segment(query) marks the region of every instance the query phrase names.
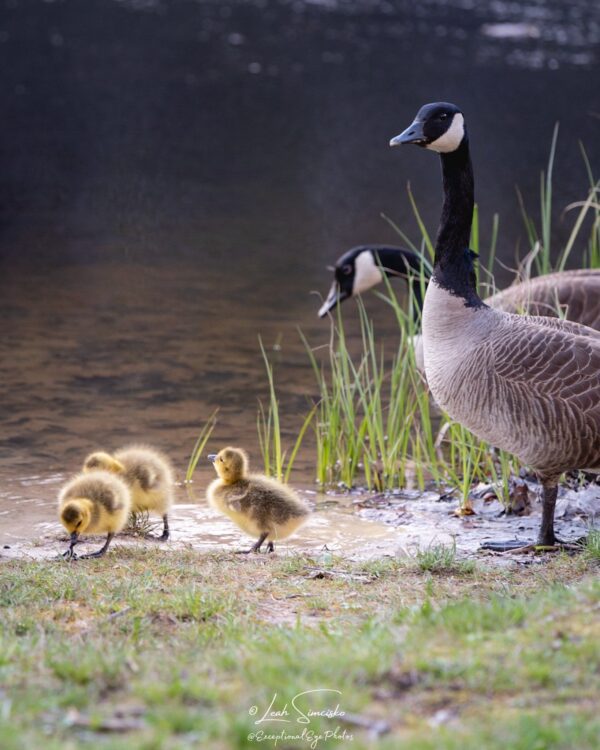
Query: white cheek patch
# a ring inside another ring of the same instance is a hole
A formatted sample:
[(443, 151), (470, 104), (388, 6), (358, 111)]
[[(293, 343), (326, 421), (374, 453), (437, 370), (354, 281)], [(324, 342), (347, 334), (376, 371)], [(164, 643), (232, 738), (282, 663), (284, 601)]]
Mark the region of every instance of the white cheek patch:
[(462, 114), (456, 113), (448, 130), (441, 136), (426, 146), (427, 149), (440, 153), (448, 153), (456, 150), (462, 141), (465, 133), (464, 126), (464, 119)]
[(355, 271), (352, 294), (355, 295), (363, 292), (383, 281), (383, 275), (382, 271), (375, 261), (373, 254), (369, 251), (364, 251), (357, 256), (355, 260)]

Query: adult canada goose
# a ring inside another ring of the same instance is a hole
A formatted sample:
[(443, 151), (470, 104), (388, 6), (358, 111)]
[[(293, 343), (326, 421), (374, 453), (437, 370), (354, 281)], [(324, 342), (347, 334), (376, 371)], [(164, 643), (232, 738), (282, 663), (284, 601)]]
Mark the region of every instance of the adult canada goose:
[[(506, 311), (553, 317), (557, 317), (559, 309), (566, 319), (600, 330), (600, 269), (579, 269), (553, 273), (514, 284), (506, 289), (486, 298), (485, 303), (491, 307)], [(329, 294), (319, 310), (319, 317), (323, 317), (343, 301), (364, 292), (382, 282), (384, 276), (419, 279), (421, 272), (421, 261), (418, 255), (407, 249), (399, 247), (374, 245), (363, 245), (351, 249), (338, 258), (333, 269), (334, 279)], [(421, 283), (413, 283), (413, 291), (418, 313), (422, 307)], [(423, 265), (423, 278), (428, 281), (430, 273)]]
[[(319, 317), (324, 317), (340, 303), (365, 291), (383, 281), (384, 273), (389, 277), (399, 276), (407, 280), (411, 278), (419, 280), (421, 272), (422, 260), (417, 254), (407, 249), (392, 246), (374, 245), (362, 245), (352, 248), (338, 258), (333, 269), (334, 279), (327, 297), (319, 310)], [(422, 297), (420, 283), (413, 283), (413, 291), (419, 313), (422, 307)], [(429, 277), (429, 273), (423, 266), (423, 272), (426, 281)]]
[(467, 132), (462, 112), (453, 104), (436, 103), (422, 106), (411, 126), (390, 141), (390, 145), (415, 144), (440, 154), (443, 178), (444, 202), (436, 243), (433, 274), (425, 297), (423, 315), (424, 370), (434, 399), (449, 415), (484, 440), (515, 455), (536, 470), (543, 487), (543, 512), (538, 544), (555, 545), (554, 512), (560, 474), (570, 469), (600, 471), (600, 334), (586, 326), (553, 318), (520, 316), (491, 308), (477, 296), (472, 253), (468, 248), (474, 199), (474, 183)]

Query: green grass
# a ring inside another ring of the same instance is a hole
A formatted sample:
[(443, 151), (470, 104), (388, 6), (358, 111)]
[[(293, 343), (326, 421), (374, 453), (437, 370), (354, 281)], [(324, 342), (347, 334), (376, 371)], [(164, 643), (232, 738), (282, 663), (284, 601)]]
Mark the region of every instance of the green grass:
[[(560, 555), (542, 565), (502, 570), (471, 566), (467, 575), (451, 552), (431, 549), (422, 573), (415, 561), (383, 560), (361, 563), (296, 556), (240, 558), (234, 555), (117, 547), (104, 559), (77, 564), (18, 561), (0, 565), (0, 746), (5, 750), (36, 747), (57, 748), (229, 748), (274, 747), (273, 742), (249, 741), (250, 732), (281, 731), (281, 724), (254, 724), (277, 694), (274, 708), (280, 709), (302, 691), (326, 688), (342, 694), (312, 694), (305, 704), (316, 711), (339, 706), (352, 720), (313, 717), (308, 728), (317, 733), (347, 730), (354, 740), (322, 739), (317, 747), (373, 747), (368, 731), (356, 724), (389, 729), (376, 742), (382, 748), (592, 748), (600, 728), (595, 704), (600, 683), (600, 589), (595, 562)], [(287, 741), (278, 747), (306, 747), (302, 741)], [(294, 722), (288, 729), (297, 733), (305, 727)], [(327, 574), (315, 579), (315, 567)]]
[(185, 483), (191, 483), (198, 463), (203, 454), (209, 439), (216, 425), (218, 409), (216, 409), (204, 424), (201, 429), (191, 454), (186, 472), (185, 479)]
[(584, 554), (587, 559), (592, 562), (600, 563), (600, 531), (596, 529), (590, 529), (585, 543)]
[(288, 482), (296, 457), (304, 439), (305, 434), (309, 427), (317, 410), (317, 405), (313, 406), (303, 420), (291, 450), (289, 454), (283, 447), (280, 419), (279, 403), (276, 391), (273, 366), (268, 357), (261, 338), (259, 336), (259, 344), (266, 370), (269, 388), (269, 401), (267, 409), (260, 401), (257, 419), (257, 427), (260, 450), (262, 454), (265, 474), (274, 477), (280, 481)]
[(475, 568), (474, 562), (470, 560), (457, 560), (456, 543), (452, 545), (433, 544), (422, 550), (418, 550), (415, 556), (415, 561), (418, 569), (423, 572), (442, 573), (456, 572), (458, 573), (469, 574), (473, 572)]

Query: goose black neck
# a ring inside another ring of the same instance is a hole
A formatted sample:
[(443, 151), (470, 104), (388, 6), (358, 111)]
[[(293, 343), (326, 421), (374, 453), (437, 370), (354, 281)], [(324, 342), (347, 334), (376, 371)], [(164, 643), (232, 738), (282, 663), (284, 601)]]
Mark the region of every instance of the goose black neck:
[(436, 241), (434, 271), (434, 277), (438, 285), (455, 295), (465, 298), (467, 306), (477, 306), (482, 303), (477, 293), (473, 261), (474, 255), (469, 248), (474, 202), (474, 181), (469, 149), (468, 140), (466, 134), (459, 148), (453, 152), (441, 154), (444, 200), (440, 224)]
[(423, 264), (421, 257), (407, 249), (381, 246), (374, 251), (381, 266), (387, 276), (393, 278), (399, 276), (403, 277), (411, 286), (414, 297), (413, 318), (417, 323), (423, 308), (423, 297), (421, 285), (421, 273), (427, 284), (430, 274)]

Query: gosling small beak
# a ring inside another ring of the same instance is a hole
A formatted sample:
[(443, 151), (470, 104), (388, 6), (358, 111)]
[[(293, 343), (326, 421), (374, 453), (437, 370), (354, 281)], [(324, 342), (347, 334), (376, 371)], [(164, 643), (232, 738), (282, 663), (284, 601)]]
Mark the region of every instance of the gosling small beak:
[(323, 318), (341, 302), (348, 298), (350, 296), (348, 292), (342, 291), (336, 282), (334, 282), (325, 301), (318, 311), (318, 317)]
[(394, 146), (406, 144), (412, 144), (424, 146), (427, 145), (427, 140), (423, 132), (423, 123), (419, 121), (415, 120), (410, 126), (401, 133), (390, 140), (389, 146)]
[(71, 543), (74, 544), (77, 540), (79, 535), (78, 532), (75, 531), (71, 533), (70, 538)]
[(207, 459), (213, 463), (216, 461), (218, 454), (208, 454), (207, 457)]

